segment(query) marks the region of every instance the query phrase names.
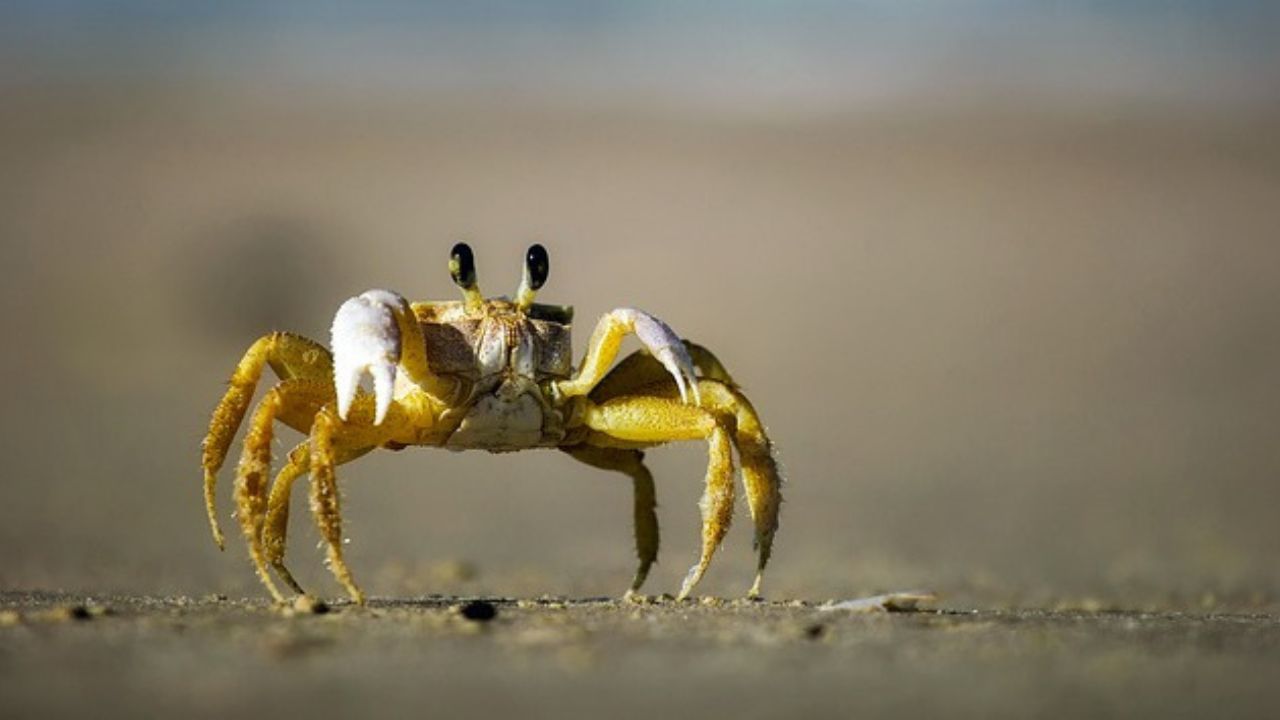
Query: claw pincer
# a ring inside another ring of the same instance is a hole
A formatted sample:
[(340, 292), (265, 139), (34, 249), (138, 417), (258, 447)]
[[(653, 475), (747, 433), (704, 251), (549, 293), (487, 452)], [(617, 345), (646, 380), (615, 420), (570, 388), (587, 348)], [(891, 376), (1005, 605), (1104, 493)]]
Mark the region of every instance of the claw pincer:
[(374, 425), (380, 425), (385, 418), (393, 398), (397, 366), (401, 353), (401, 338), (396, 313), (406, 310), (404, 299), (393, 293), (382, 290), (371, 290), (345, 302), (336, 313), (331, 330), (331, 337), (334, 354), (334, 382), (337, 395), (339, 417), (343, 420), (347, 419), (362, 377), (367, 372), (373, 377), (375, 404)]
[(691, 394), (695, 405), (701, 405), (693, 362), (683, 341), (667, 324), (658, 318), (642, 311), (632, 308), (623, 308), (616, 311), (620, 318), (633, 329), (637, 337), (649, 352), (654, 355), (673, 377), (679, 390), (682, 402), (688, 403)]

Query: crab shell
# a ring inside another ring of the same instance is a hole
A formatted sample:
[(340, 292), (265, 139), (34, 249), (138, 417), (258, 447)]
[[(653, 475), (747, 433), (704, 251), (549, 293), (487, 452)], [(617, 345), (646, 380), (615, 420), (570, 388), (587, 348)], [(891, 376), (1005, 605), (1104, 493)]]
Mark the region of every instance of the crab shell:
[(530, 356), (520, 358), (520, 365), (530, 364), (535, 380), (568, 378), (572, 372), (571, 324), (573, 315), (573, 307), (535, 304), (521, 318), (513, 304), (503, 298), (487, 301), (484, 315), (469, 314), (461, 301), (422, 303), (413, 308), (422, 327), (432, 370), (436, 374), (453, 376), (474, 382), (500, 371), (510, 363), (499, 363), (502, 348), (530, 348)]
[(460, 417), (456, 428), (450, 435), (444, 447), (455, 450), (474, 449), (505, 452), (532, 447), (557, 445), (564, 437), (564, 419), (547, 394), (548, 381), (568, 378), (572, 374), (571, 307), (536, 304), (522, 313), (508, 299), (487, 300), (480, 314), (469, 312), (461, 301), (415, 305), (414, 312), (421, 325), (433, 374), (456, 379), (463, 394), (442, 420), (447, 423)]

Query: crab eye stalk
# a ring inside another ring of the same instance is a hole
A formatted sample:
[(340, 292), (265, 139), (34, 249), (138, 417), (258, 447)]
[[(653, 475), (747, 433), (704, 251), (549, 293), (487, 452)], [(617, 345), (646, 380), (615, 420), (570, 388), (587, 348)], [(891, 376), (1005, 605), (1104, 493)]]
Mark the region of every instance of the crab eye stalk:
[(466, 243), (458, 243), (451, 249), (449, 264), (450, 273), (454, 282), (461, 288), (466, 289), (476, 284), (476, 276), (473, 252)]
[(480, 308), (483, 304), (483, 297), (478, 288), (474, 256), (470, 247), (465, 243), (459, 242), (452, 248), (449, 261), (449, 269), (452, 279), (463, 291), (465, 303), (468, 310), (474, 310)]
[(521, 284), (517, 291), (515, 303), (520, 310), (527, 311), (532, 304), (535, 294), (545, 283), (549, 274), (549, 257), (545, 248), (540, 244), (534, 244), (526, 252), (525, 262)]
[(545, 248), (540, 244), (535, 244), (527, 250), (525, 268), (528, 275), (528, 284), (531, 289), (538, 290), (545, 284), (549, 274), (549, 257)]

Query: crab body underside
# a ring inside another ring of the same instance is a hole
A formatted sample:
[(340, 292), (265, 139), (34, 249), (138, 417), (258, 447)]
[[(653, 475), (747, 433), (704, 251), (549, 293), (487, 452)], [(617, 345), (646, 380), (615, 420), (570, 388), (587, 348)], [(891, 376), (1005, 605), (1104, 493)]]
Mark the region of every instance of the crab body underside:
[[(546, 255), (540, 245), (530, 248), (522, 285), (514, 300), (483, 298), (476, 284), (471, 250), (461, 243), (454, 248), (449, 269), (464, 292), (464, 301), (412, 303), (387, 290), (371, 290), (342, 304), (333, 321), (332, 352), (313, 340), (282, 331), (261, 337), (244, 355), (215, 411), (203, 447), (205, 498), (215, 543), (224, 545), (215, 510), (215, 477), (248, 410), (265, 365), (281, 379), (265, 394), (251, 414), (234, 485), (236, 514), (259, 577), (276, 600), (283, 600), (269, 569), (296, 592), (304, 592), (284, 564), (290, 492), (295, 479), (310, 474), (310, 506), (323, 539), (331, 571), (355, 602), (365, 599), (344, 561), (336, 467), (378, 448), (398, 450), (413, 445), (506, 452), (534, 448), (557, 448), (590, 465), (627, 474), (633, 482), (635, 535), (639, 564), (627, 595), (638, 592), (657, 556), (659, 537), (653, 479), (643, 462), (642, 449), (678, 440), (706, 440), (709, 449), (700, 558), (685, 578), (679, 597), (688, 596), (703, 575), (729, 527), (734, 503), (733, 450), (737, 450), (748, 506), (756, 527), (757, 571), (750, 595), (757, 595), (778, 522), (781, 480), (770, 442), (754, 409), (712, 352), (680, 338), (661, 320), (631, 307), (607, 312), (595, 329), (582, 364), (573, 372), (570, 338), (571, 308), (532, 303), (533, 295), (548, 275)], [(306, 435), (271, 482), (272, 443), (277, 421)], [(614, 366), (623, 338), (634, 333), (644, 347)], [(372, 376), (372, 393), (359, 388), (365, 374)]]

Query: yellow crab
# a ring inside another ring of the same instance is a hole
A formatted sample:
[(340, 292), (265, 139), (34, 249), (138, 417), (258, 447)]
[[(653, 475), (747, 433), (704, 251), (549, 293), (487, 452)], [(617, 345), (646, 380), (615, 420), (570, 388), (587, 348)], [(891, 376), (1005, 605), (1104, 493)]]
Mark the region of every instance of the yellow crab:
[[(292, 590), (304, 592), (283, 563), (292, 483), (310, 472), (310, 506), (327, 548), (328, 567), (356, 603), (365, 601), (343, 558), (341, 523), (335, 468), (377, 448), (400, 449), (412, 445), (502, 452), (535, 448), (558, 448), (590, 466), (626, 473), (634, 483), (634, 523), (639, 566), (626, 595), (638, 592), (657, 554), (659, 539), (653, 478), (643, 463), (642, 449), (677, 440), (707, 440), (710, 458), (701, 506), (703, 525), (700, 558), (685, 577), (678, 597), (687, 597), (704, 574), (731, 521), (734, 498), (732, 449), (736, 448), (755, 532), (757, 572), (749, 595), (757, 597), (778, 522), (781, 480), (770, 442), (754, 409), (717, 359), (707, 349), (680, 339), (663, 321), (638, 309), (622, 308), (606, 313), (595, 329), (581, 367), (573, 373), (570, 334), (572, 308), (533, 303), (550, 270), (547, 253), (541, 245), (530, 246), (516, 299), (485, 299), (478, 288), (472, 251), (460, 242), (451, 252), (449, 270), (464, 300), (410, 303), (394, 292), (373, 289), (347, 301), (338, 309), (332, 325), (332, 353), (317, 342), (282, 331), (259, 338), (241, 359), (213, 416), (203, 446), (205, 500), (215, 542), (224, 547), (215, 509), (215, 480), (267, 364), (281, 379), (258, 403), (246, 432), (234, 489), (237, 516), (259, 578), (276, 600), (285, 599), (270, 576), (269, 565)], [(306, 434), (268, 489), (275, 421)], [(609, 370), (626, 335), (635, 334), (644, 347)], [(372, 394), (359, 387), (366, 372), (372, 376)]]

